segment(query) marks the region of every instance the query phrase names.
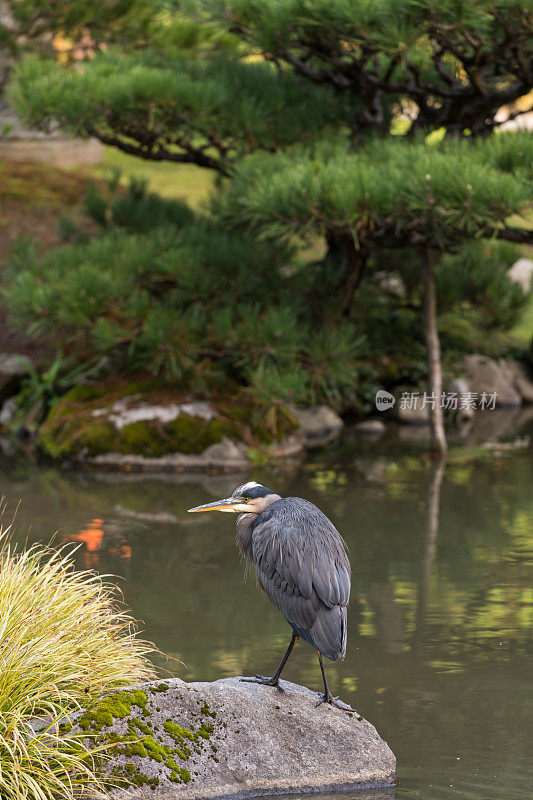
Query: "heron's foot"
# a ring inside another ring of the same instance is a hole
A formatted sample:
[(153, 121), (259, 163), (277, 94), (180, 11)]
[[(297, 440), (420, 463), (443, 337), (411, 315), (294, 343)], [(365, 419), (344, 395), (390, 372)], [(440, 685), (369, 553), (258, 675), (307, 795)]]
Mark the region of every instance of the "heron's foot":
[(240, 678), (241, 682), (251, 682), (260, 684), (264, 685), (275, 686), (279, 692), (284, 692), (284, 689), (280, 686), (279, 682), (279, 678), (267, 677), (258, 674), (254, 677), (247, 678)]
[(350, 706), (339, 699), (339, 697), (335, 697), (328, 693), (320, 692), (318, 702), (317, 700), (316, 707), (317, 707), (323, 703), (327, 703), (336, 707), (342, 710), (356, 714), (358, 720), (362, 720), (362, 718), (355, 709)]

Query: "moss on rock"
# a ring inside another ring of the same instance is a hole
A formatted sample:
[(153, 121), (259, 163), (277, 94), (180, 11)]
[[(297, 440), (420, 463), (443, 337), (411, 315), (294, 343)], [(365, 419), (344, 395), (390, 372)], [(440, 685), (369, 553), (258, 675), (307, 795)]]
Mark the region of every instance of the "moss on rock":
[(83, 452), (90, 456), (94, 456), (115, 450), (117, 439), (116, 430), (112, 424), (95, 418), (78, 414), (72, 406), (65, 404), (58, 408), (56, 404), (39, 430), (37, 442), (41, 450), (47, 455), (55, 459), (75, 456)]
[[(183, 764), (193, 757), (193, 752), (200, 754), (214, 733), (214, 726), (203, 722), (196, 726), (187, 728), (170, 718), (166, 718), (160, 730), (151, 715), (160, 712), (142, 688), (115, 692), (100, 699), (84, 710), (77, 720), (77, 726), (91, 736), (94, 745), (113, 745), (114, 758), (125, 759), (123, 764), (115, 764), (110, 774), (116, 780), (134, 784), (140, 787), (146, 785), (155, 789), (161, 780), (153, 775), (153, 768), (148, 768), (148, 762), (153, 761), (167, 769), (161, 775), (173, 783), (188, 783), (191, 779), (191, 770)], [(149, 689), (150, 696), (168, 691), (168, 685), (163, 683)], [(210, 745), (213, 754), (217, 749)], [(209, 716), (214, 717), (213, 713), (206, 711)]]
[(189, 454), (197, 454), (202, 452), (208, 447), (221, 441), (223, 437), (239, 440), (241, 436), (237, 426), (220, 419), (207, 420), (182, 414), (165, 427), (170, 437), (173, 450)]
[(147, 713), (146, 709), (147, 697), (146, 693), (142, 690), (134, 690), (130, 691), (121, 691), (107, 696), (100, 700), (92, 706), (85, 710), (77, 721), (78, 726), (84, 731), (101, 732), (103, 727), (110, 727), (115, 719), (123, 719), (131, 714), (131, 710), (133, 705), (139, 706), (143, 714)]
[(160, 427), (145, 421), (138, 421), (123, 426), (118, 434), (118, 450), (124, 454), (136, 454), (148, 457), (160, 457), (169, 451), (168, 442), (168, 438), (164, 436)]
[[(178, 389), (156, 387), (152, 384), (137, 380), (129, 383), (124, 382), (75, 387), (54, 403), (38, 433), (37, 443), (42, 452), (53, 459), (94, 457), (108, 452), (156, 458), (172, 453), (191, 455), (201, 454), (209, 447), (227, 438), (235, 442), (242, 442), (251, 447), (269, 444), (276, 437), (261, 422), (261, 416), (251, 398), (244, 392), (232, 393), (231, 397), (219, 395), (209, 402), (216, 415), (210, 419), (181, 412), (172, 420), (164, 423), (158, 420), (139, 420), (118, 426), (113, 421), (113, 408), (116, 403), (127, 404), (128, 408), (173, 405), (183, 402), (190, 403), (191, 398)], [(282, 438), (297, 428), (286, 418), (276, 436)]]

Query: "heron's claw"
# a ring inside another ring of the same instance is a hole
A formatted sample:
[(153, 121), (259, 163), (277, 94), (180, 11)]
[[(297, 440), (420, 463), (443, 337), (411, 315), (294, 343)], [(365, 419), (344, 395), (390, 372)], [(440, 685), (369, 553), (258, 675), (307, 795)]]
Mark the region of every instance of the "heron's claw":
[(357, 711), (350, 706), (339, 699), (339, 697), (334, 697), (328, 693), (327, 695), (323, 692), (319, 692), (319, 698), (316, 704), (316, 708), (320, 705), (325, 702), (338, 708), (345, 711), (354, 713), (357, 715), (357, 719), (360, 720), (363, 718), (357, 713)]
[(258, 674), (254, 677), (246, 678), (240, 678), (241, 682), (252, 682), (261, 684), (266, 685), (275, 686), (279, 692), (283, 693), (284, 689), (280, 686), (279, 682), (279, 678), (267, 677)]

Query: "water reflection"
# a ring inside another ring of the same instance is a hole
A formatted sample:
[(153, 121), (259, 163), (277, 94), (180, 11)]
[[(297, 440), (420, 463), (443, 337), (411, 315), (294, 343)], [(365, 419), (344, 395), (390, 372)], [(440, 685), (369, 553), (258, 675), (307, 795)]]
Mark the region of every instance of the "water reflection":
[(427, 504), (424, 544), (421, 560), (421, 567), (418, 588), (415, 639), (417, 643), (423, 642), (423, 638), (429, 591), (430, 576), (435, 556), (439, 522), (440, 496), (445, 467), (445, 458), (441, 457), (432, 462), (428, 483), (427, 494)]
[[(501, 453), (480, 452), (476, 459), (454, 450), (447, 464), (429, 462), (415, 450), (377, 449), (374, 443), (356, 442), (327, 455), (318, 453), (298, 474), (255, 472), (253, 477), (283, 493), (308, 497), (332, 518), (347, 540), (353, 571), (347, 659), (328, 666), (328, 677), (344, 698), (373, 722), (398, 756), (400, 781), (395, 795), (401, 800), (416, 798), (527, 798), (531, 789), (530, 742), (533, 731), (530, 683), (533, 621), (533, 467), (531, 450)], [(212, 679), (230, 674), (274, 671), (289, 631), (283, 618), (257, 590), (253, 576), (246, 578), (234, 547), (234, 518), (229, 515), (186, 515), (187, 508), (227, 494), (248, 476), (131, 476), (72, 474), (7, 462), (0, 466), (2, 489), (13, 505), (22, 497), (18, 520), (31, 539), (48, 538), (56, 527), (58, 540), (79, 543), (78, 562), (118, 576), (126, 601), (160, 649), (183, 663), (171, 660), (159, 666), (186, 679)], [(287, 666), (287, 678), (320, 689), (320, 676), (312, 648), (299, 644)]]

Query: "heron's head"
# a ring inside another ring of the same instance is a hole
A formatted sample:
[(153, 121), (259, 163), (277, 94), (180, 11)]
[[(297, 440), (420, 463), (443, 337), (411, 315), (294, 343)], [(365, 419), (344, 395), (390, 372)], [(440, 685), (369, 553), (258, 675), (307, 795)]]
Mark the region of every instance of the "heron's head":
[(259, 514), (265, 510), (274, 502), (280, 499), (280, 496), (266, 487), (253, 481), (242, 485), (236, 488), (230, 497), (210, 503), (189, 509), (189, 512), (219, 511), (226, 512)]

